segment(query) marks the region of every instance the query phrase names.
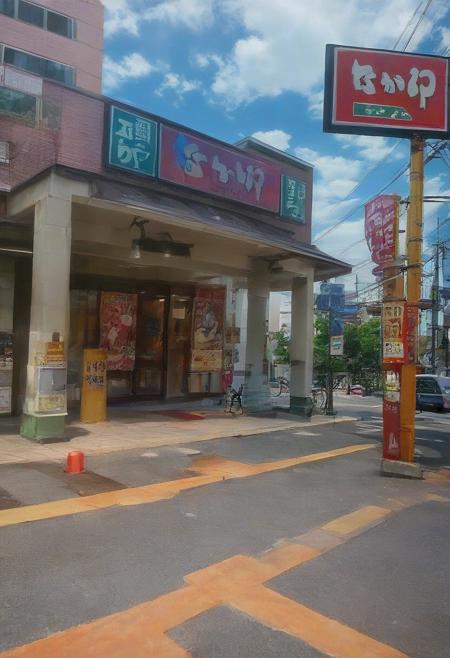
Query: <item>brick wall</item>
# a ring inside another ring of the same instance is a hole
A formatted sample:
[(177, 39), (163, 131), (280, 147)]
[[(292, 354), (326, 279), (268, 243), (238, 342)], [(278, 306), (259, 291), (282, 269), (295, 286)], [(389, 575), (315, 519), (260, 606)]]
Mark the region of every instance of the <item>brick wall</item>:
[(102, 152), (104, 104), (102, 100), (88, 96), (49, 82), (44, 82), (43, 100), (51, 103), (55, 113), (59, 113), (60, 129), (56, 130), (43, 126), (33, 127), (0, 114), (0, 141), (8, 141), (10, 145), (10, 165), (0, 165), (0, 187), (14, 188), (54, 164), (59, 164), (95, 173), (102, 172)]
[(41, 4), (49, 9), (53, 9), (75, 19), (77, 23), (77, 39), (70, 39), (53, 33), (36, 26), (0, 14), (0, 43), (69, 65), (76, 69), (76, 86), (95, 93), (101, 93), (103, 34), (103, 5), (96, 0), (44, 0)]

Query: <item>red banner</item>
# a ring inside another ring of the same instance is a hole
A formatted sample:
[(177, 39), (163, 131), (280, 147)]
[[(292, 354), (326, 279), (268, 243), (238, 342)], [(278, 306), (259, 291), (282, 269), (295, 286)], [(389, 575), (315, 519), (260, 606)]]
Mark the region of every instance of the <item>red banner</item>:
[(325, 130), (333, 132), (356, 132), (368, 134), (402, 134), (406, 136), (414, 132), (421, 132), (440, 137), (448, 130), (448, 58), (389, 51), (365, 49), (328, 45), (327, 50), (327, 67), (325, 97)]
[(393, 366), (388, 370), (384, 370), (384, 389), (383, 412), (383, 458), (390, 459), (398, 460), (400, 457), (400, 401), (401, 379), (401, 366)]
[(165, 180), (212, 194), (228, 198), (279, 213), (280, 199), (280, 183), (281, 171), (277, 166), (231, 149), (193, 134), (166, 126), (161, 126), (159, 178)]
[(135, 360), (136, 326), (137, 294), (102, 292), (101, 297), (100, 322), (100, 348), (107, 349), (107, 370), (133, 371)]
[(413, 306), (406, 304), (406, 333), (405, 356), (405, 363), (414, 364), (418, 363), (418, 340), (419, 328), (419, 310), (417, 306)]
[(379, 266), (385, 266), (393, 262), (396, 256), (396, 239), (398, 220), (399, 197), (395, 195), (382, 195), (373, 199), (365, 205), (365, 235), (368, 247), (371, 253), (372, 261)]

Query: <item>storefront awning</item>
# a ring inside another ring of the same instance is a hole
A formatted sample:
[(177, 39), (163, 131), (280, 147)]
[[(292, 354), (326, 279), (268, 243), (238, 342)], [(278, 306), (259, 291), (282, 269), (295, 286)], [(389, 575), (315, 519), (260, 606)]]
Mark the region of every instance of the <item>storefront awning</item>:
[(313, 260), (316, 266), (325, 267), (329, 276), (338, 276), (349, 273), (351, 269), (350, 265), (332, 257), (311, 245), (300, 242), (295, 239), (292, 232), (270, 225), (265, 222), (234, 211), (230, 211), (190, 200), (181, 200), (167, 195), (121, 183), (96, 178), (91, 180), (92, 190), (92, 198), (138, 209), (187, 220), (199, 228), (209, 227), (215, 232), (233, 234), (248, 240), (255, 241), (277, 248), (294, 256), (300, 256), (309, 260)]

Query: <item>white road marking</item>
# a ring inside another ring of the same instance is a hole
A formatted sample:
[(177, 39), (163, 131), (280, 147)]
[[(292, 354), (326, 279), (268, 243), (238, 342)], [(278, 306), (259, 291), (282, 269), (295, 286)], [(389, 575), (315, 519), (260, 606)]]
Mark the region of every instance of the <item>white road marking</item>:
[(441, 439), (429, 439), (421, 437), (416, 437), (416, 441), (417, 440), (434, 443), (441, 443), (441, 444), (445, 443), (445, 441)]
[(147, 451), (143, 453), (142, 452), (141, 457), (150, 458), (155, 458), (159, 457), (159, 454), (156, 452), (151, 451)]
[(303, 436), (320, 436), (322, 435), (317, 433), (306, 431), (298, 431), (294, 433), (294, 435)]
[(171, 447), (170, 450), (181, 453), (182, 454), (190, 456), (191, 455), (196, 455), (201, 454), (201, 451), (193, 449), (180, 447)]

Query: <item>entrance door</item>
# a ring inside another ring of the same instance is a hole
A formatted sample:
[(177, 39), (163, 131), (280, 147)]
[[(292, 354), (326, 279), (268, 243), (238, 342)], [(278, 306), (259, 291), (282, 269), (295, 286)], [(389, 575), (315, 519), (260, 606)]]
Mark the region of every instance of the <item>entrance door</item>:
[(136, 395), (149, 396), (162, 396), (164, 392), (165, 372), (165, 361), (164, 354), (166, 334), (165, 328), (166, 320), (167, 297), (144, 294), (139, 295), (139, 302), (137, 322), (135, 377), (134, 386)]
[(190, 356), (191, 323), (192, 313), (192, 300), (190, 297), (173, 294), (171, 297), (168, 327), (168, 361), (167, 384), (167, 397), (179, 397), (188, 394), (188, 376)]

